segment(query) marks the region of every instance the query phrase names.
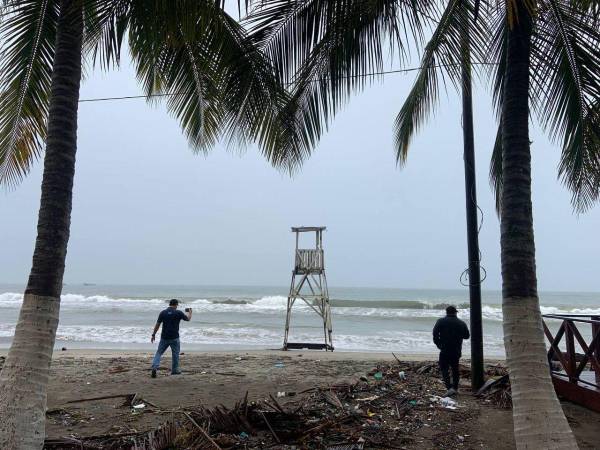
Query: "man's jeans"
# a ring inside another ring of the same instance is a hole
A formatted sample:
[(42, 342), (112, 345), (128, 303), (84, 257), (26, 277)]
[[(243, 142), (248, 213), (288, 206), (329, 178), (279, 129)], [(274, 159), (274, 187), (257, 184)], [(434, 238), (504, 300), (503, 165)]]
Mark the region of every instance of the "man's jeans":
[(161, 357), (168, 347), (171, 347), (172, 357), (172, 369), (171, 373), (178, 373), (179, 371), (180, 342), (179, 338), (175, 339), (163, 339), (161, 338), (155, 355), (152, 364), (152, 369), (158, 370), (160, 363)]

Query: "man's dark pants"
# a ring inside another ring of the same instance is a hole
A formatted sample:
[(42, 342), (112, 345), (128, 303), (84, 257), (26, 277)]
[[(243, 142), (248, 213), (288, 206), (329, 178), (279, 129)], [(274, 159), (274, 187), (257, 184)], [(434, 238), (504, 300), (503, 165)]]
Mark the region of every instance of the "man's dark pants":
[[(446, 389), (454, 388), (456, 390), (458, 389), (459, 381), (459, 363), (460, 355), (448, 353), (440, 352), (439, 359), (439, 365), (442, 376)], [(450, 370), (452, 373), (452, 383), (450, 377)]]

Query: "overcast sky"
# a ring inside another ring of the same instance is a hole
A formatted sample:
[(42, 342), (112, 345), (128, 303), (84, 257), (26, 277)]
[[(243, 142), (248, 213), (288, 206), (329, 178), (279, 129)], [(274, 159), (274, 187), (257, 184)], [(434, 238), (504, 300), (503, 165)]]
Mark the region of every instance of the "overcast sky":
[[(395, 117), (411, 85), (415, 74), (395, 74), (353, 98), (349, 105), (339, 114), (302, 171), (292, 178), (271, 168), (254, 147), (239, 156), (218, 145), (208, 157), (192, 154), (174, 119), (162, 107), (152, 108), (142, 100), (81, 104), (79, 111), (79, 138), (71, 231), (65, 283), (287, 285), (292, 267), (293, 238), (289, 227), (301, 225), (326, 225), (328, 230), (324, 237), (329, 285), (429, 288), (460, 288), (459, 275), (466, 266), (465, 202), (459, 98), (452, 93), (442, 100), (438, 113), (413, 143), (407, 166), (400, 171), (394, 162), (392, 125)], [(551, 144), (535, 126), (532, 131), (534, 215), (539, 287), (543, 290), (600, 291), (600, 237), (600, 207), (578, 217), (572, 211), (569, 194), (557, 180), (558, 147)], [(0, 193), (0, 282), (25, 283), (29, 271), (35, 236), (42, 165), (39, 161), (27, 179), (14, 190)], [(496, 127), (487, 91), (480, 86), (475, 90), (476, 148), (479, 202), (485, 216), (480, 238), (484, 266), (489, 274), (483, 288), (500, 289), (499, 225), (488, 180), (489, 160)], [(140, 94), (132, 69), (126, 66), (120, 71), (93, 75), (83, 83), (81, 98)]]

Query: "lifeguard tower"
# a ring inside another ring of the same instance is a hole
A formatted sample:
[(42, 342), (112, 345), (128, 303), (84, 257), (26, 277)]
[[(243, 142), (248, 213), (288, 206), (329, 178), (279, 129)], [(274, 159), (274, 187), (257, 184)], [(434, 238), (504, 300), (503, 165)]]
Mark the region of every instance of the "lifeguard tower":
[[(295, 262), (287, 304), (287, 310), (284, 339), (283, 350), (294, 349), (323, 349), (327, 351), (333, 351), (331, 314), (327, 284), (325, 272), (323, 242), (322, 237), (326, 227), (292, 227), (292, 232), (296, 233)], [(301, 299), (323, 319), (324, 343), (294, 343), (288, 342), (292, 310), (297, 299)], [(315, 233), (315, 247), (306, 249), (299, 248), (300, 238), (300, 233)]]

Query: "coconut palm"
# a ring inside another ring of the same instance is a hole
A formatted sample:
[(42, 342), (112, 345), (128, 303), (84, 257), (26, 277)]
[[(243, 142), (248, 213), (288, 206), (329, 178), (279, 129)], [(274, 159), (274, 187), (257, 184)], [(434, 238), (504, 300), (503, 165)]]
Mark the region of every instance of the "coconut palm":
[[(106, 68), (118, 63), (123, 42), (127, 38), (138, 76), (148, 96), (163, 94), (170, 112), (178, 119), (194, 151), (205, 151), (220, 137), (239, 144), (258, 140), (265, 155), (276, 164), (293, 163), (305, 152), (306, 141), (281, 110), (287, 99), (285, 92), (279, 88), (268, 63), (246, 38), (244, 30), (213, 0), (181, 0), (175, 3), (168, 0), (0, 0), (3, 9), (0, 24), (0, 182), (12, 186), (26, 175), (32, 163), (45, 151), (37, 235), (31, 271), (11, 348), (0, 375), (0, 449), (37, 449), (43, 446), (47, 384), (59, 315), (60, 299), (69, 232), (77, 138), (77, 112), (83, 64), (96, 62)], [(280, 147), (292, 153), (281, 154)]]
[[(501, 124), (496, 146), (494, 167), (502, 174), (493, 181), (500, 188), (503, 301), (505, 345), (513, 392), (515, 438), (518, 448), (576, 448), (576, 443), (554, 392), (547, 364), (537, 289), (531, 198), (530, 158), (528, 123), (531, 105), (550, 135), (562, 141), (561, 177), (573, 193), (574, 204), (583, 210), (597, 200), (600, 183), (599, 95), (600, 35), (593, 10), (595, 2), (563, 0), (505, 0), (479, 12), (487, 23), (496, 23), (495, 38), (480, 42), (477, 33), (470, 32), (470, 48), (474, 55), (481, 54), (482, 62), (497, 61), (494, 86)], [(438, 15), (435, 5), (426, 0), (406, 3), (396, 0), (308, 0), (292, 2), (262, 0), (263, 8), (253, 15), (256, 40), (269, 54), (283, 79), (293, 83), (293, 110), (315, 136), (322, 132), (334, 113), (354, 91), (360, 90), (373, 72), (379, 71), (383, 60), (382, 49), (387, 41), (404, 56), (402, 50), (408, 48), (401, 31), (420, 37), (430, 15), (441, 24), (434, 33), (443, 31), (438, 44), (430, 42), (423, 56), (433, 61), (420, 72), (415, 85), (420, 94), (410, 96), (399, 124), (411, 129), (399, 130), (400, 144), (425, 122), (437, 98), (437, 66), (441, 64), (456, 85), (461, 86), (461, 26), (443, 26), (451, 3)], [(460, 24), (460, 16), (453, 20)]]

